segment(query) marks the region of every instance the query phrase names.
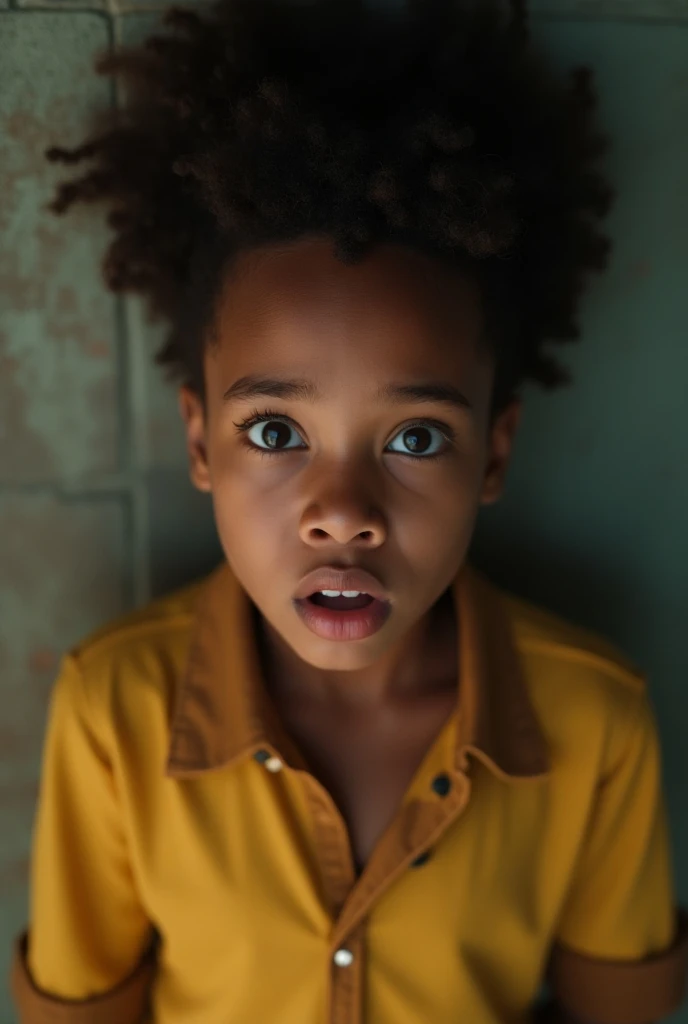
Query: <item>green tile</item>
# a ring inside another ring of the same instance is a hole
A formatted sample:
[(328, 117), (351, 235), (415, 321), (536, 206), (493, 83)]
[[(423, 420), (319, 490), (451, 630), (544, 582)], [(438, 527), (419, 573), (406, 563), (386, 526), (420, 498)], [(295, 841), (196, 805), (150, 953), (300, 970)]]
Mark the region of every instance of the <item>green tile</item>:
[(56, 182), (70, 176), (70, 169), (49, 165), (42, 154), (51, 143), (71, 146), (80, 143), (89, 130), (88, 120), (95, 108), (109, 103), (110, 85), (91, 70), (94, 56), (108, 45), (108, 23), (102, 16), (85, 13), (62, 14), (10, 12), (0, 18), (0, 187), (3, 199), (0, 208), (0, 309), (0, 406), (4, 411), (0, 481), (29, 481), (81, 476), (113, 470), (118, 465), (118, 364), (115, 301), (100, 281), (100, 265), (107, 239), (104, 217), (88, 207), (75, 207), (62, 219), (45, 210)]
[(162, 27), (162, 12), (157, 10), (137, 11), (136, 6), (132, 4), (132, 11), (116, 18), (116, 31), (118, 40), (127, 45), (136, 45), (143, 41), (150, 33)]
[(117, 614), (130, 600), (128, 559), (126, 549), (128, 522), (126, 498), (115, 495), (69, 498), (39, 491), (29, 492), (5, 492), (0, 495), (0, 534), (6, 541), (0, 547), (0, 619), (3, 637), (0, 656), (5, 700), (2, 727), (14, 726), (18, 736), (30, 743), (35, 739), (37, 719), (44, 710), (45, 689), (61, 651), (113, 614)]
[[(10, 0), (16, 8), (43, 9), (53, 9), (63, 11), (82, 13), (85, 11), (110, 11), (112, 0)], [(1, 1019), (0, 1024), (4, 1024)]]
[[(125, 16), (142, 14), (144, 16), (149, 13), (159, 15), (173, 5), (167, 0), (117, 0), (117, 12)], [(185, 0), (184, 7), (189, 6), (197, 8), (208, 8), (213, 6), (214, 0)]]
[(135, 457), (139, 465), (161, 467), (180, 470), (183, 476), (187, 462), (184, 427), (178, 408), (178, 384), (166, 380), (162, 368), (154, 364), (154, 355), (160, 347), (169, 328), (165, 323), (148, 323), (143, 301), (136, 296), (126, 299), (126, 310), (129, 341), (129, 362), (132, 376), (131, 383), (132, 435), (135, 439)]
[[(183, 473), (186, 462), (184, 431), (177, 404), (177, 385), (166, 381), (162, 369), (154, 364), (154, 355), (161, 345), (170, 326), (164, 322), (150, 323), (147, 317), (145, 305), (139, 297), (133, 296), (126, 299), (126, 311), (129, 343), (129, 357), (132, 376), (131, 386), (132, 432), (136, 440), (135, 456), (140, 464), (179, 470)], [(116, 24), (117, 39), (123, 46), (137, 45), (161, 26), (160, 13), (147, 12), (118, 18)]]

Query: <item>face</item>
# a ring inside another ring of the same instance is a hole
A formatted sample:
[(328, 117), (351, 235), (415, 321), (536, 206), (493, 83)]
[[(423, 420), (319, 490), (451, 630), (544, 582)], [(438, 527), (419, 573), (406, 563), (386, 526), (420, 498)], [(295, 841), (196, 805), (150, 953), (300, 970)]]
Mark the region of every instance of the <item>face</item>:
[[(218, 308), (215, 340), (205, 353), (206, 410), (186, 387), (180, 390), (180, 407), (186, 426), (192, 481), (198, 489), (211, 493), (220, 540), (229, 565), (270, 628), (307, 665), (332, 671), (370, 668), (400, 647), (440, 598), (464, 562), (479, 506), (499, 498), (519, 414), (515, 403), (491, 423), (490, 404), (494, 371), (493, 359), (480, 340), (481, 312), (476, 288), (469, 280), (423, 255), (398, 246), (380, 246), (358, 265), (346, 266), (333, 257), (331, 240), (312, 237), (287, 246), (266, 248), (242, 255), (228, 276)], [(390, 595), (391, 611), (382, 628), (364, 639), (338, 642), (316, 636), (304, 625), (291, 600), (305, 574), (325, 564), (343, 567), (353, 564), (374, 573)], [(282, 381), (298, 379), (310, 382), (310, 394), (224, 398), (234, 383), (253, 375)], [(392, 388), (438, 384), (456, 396), (452, 403), (430, 393), (421, 401)]]

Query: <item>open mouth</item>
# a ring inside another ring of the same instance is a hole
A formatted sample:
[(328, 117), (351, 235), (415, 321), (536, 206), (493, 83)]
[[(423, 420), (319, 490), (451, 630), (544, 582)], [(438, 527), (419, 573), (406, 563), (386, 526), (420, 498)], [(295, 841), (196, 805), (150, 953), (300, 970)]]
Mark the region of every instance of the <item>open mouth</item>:
[(326, 608), (337, 611), (352, 611), (368, 607), (375, 600), (370, 594), (360, 593), (355, 597), (335, 596), (327, 596), (321, 592), (316, 592), (305, 599), (309, 602), (320, 607)]
[(307, 597), (294, 600), (294, 607), (308, 629), (321, 638), (338, 641), (350, 641), (364, 639), (376, 633), (387, 621), (391, 613), (391, 604), (362, 592), (353, 597), (347, 597), (342, 594), (335, 596), (328, 595), (321, 592), (316, 592)]

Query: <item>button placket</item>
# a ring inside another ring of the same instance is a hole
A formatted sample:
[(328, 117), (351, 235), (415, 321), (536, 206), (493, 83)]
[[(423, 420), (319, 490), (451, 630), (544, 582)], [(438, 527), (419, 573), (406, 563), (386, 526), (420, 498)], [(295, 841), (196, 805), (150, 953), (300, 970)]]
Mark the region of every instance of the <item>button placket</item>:
[(329, 1024), (363, 1024), (364, 935), (362, 926), (357, 926), (332, 954)]

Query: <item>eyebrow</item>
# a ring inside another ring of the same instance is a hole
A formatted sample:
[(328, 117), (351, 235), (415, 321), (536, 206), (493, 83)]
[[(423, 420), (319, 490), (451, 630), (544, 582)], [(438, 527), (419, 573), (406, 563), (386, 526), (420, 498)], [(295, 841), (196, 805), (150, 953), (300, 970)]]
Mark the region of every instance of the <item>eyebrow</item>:
[[(320, 400), (322, 396), (312, 381), (301, 379), (287, 379), (253, 375), (248, 375), (239, 379), (224, 392), (223, 402), (269, 397), (305, 401), (314, 403)], [(472, 409), (472, 405), (464, 394), (451, 384), (444, 382), (431, 381), (420, 383), (392, 383), (382, 386), (374, 396), (374, 400), (397, 404), (430, 402), (445, 404), (462, 409)]]

